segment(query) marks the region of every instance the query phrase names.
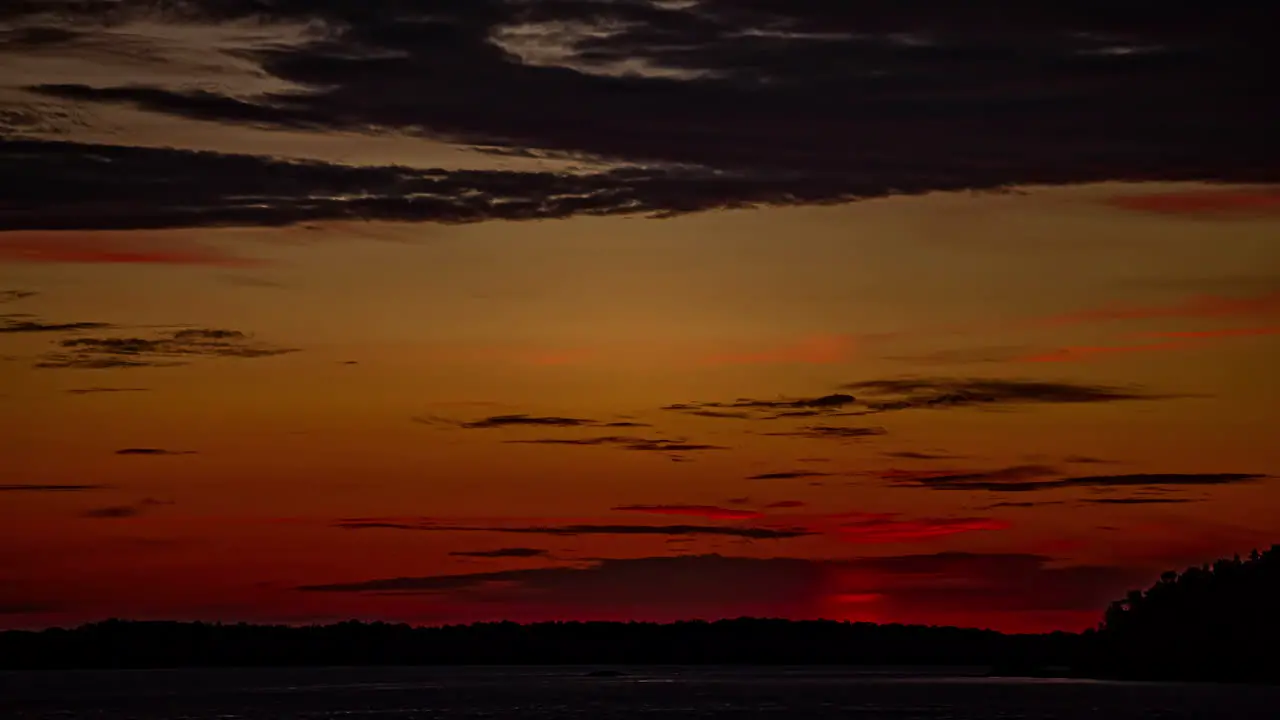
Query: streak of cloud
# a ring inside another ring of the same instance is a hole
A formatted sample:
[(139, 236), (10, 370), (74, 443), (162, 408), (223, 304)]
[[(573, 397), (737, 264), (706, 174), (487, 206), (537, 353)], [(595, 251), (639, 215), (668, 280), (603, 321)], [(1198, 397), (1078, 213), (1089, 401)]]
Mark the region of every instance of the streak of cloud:
[(764, 473), (748, 476), (747, 480), (764, 480), (793, 479), (831, 476), (832, 473), (813, 471), (781, 471)]
[(183, 366), (192, 358), (263, 358), (297, 352), (296, 349), (275, 346), (258, 341), (242, 331), (222, 329), (190, 328), (163, 332), (153, 337), (84, 337), (61, 340), (56, 344), (59, 349), (45, 354), (34, 367), (50, 369), (89, 369)]
[(705, 505), (625, 505), (613, 507), (613, 511), (645, 513), (663, 515), (685, 516), (700, 517), (712, 520), (749, 520), (761, 517), (762, 513), (757, 511), (725, 508)]
[(547, 549), (516, 547), (510, 547), (491, 550), (465, 551), (453, 551), (448, 554), (454, 557), (481, 558), (485, 559), (524, 558), (548, 557), (549, 553)]
[(1213, 486), (1252, 483), (1270, 477), (1259, 473), (1148, 473), (1074, 476), (1064, 477), (1054, 468), (1041, 465), (1020, 465), (991, 470), (948, 474), (927, 474), (887, 476), (890, 481), (900, 486), (924, 488), (934, 490), (1007, 492), (1031, 492), (1079, 487), (1100, 488), (1139, 487), (1174, 487)]
[(0, 334), (49, 333), (57, 333), (66, 332), (71, 333), (84, 331), (106, 329), (112, 327), (110, 323), (96, 322), (45, 322), (38, 320), (25, 319), (29, 316), (11, 315), (0, 315)]
[(97, 484), (0, 484), (0, 492), (33, 493), (60, 493), (81, 492), (107, 489), (112, 486)]
[(523, 526), (480, 526), (437, 524), (414, 521), (404, 522), (400, 521), (349, 519), (336, 523), (334, 527), (345, 530), (396, 530), (434, 532), (479, 532), (505, 534), (543, 535), (568, 537), (600, 535), (679, 536), (718, 536), (735, 537), (756, 540), (797, 538), (815, 534), (810, 530), (799, 528), (778, 528), (727, 526), (711, 526), (676, 524), (672, 525), (586, 524)]

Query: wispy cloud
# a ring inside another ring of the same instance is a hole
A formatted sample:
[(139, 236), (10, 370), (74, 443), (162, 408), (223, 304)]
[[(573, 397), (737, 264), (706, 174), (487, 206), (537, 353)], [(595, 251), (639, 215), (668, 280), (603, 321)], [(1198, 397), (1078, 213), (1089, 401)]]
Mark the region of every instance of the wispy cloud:
[(1176, 397), (1149, 393), (1142, 389), (1066, 382), (1014, 379), (983, 378), (905, 377), (849, 383), (845, 388), (870, 396), (865, 402), (877, 409), (885, 410), (1040, 404), (1078, 404), (1161, 399)]
[(982, 509), (987, 510), (1005, 508), (1026, 508), (1044, 506), (1049, 506), (1065, 504), (1065, 501), (1007, 501), (999, 502), (984, 506)]
[(536, 558), (549, 556), (549, 551), (545, 549), (521, 547), (509, 547), (490, 550), (460, 551), (453, 551), (449, 553), (450, 556), (459, 557), (492, 559), (509, 558)]
[(515, 427), (595, 427), (599, 425), (598, 421), (588, 419), (553, 416), (536, 416), (525, 414), (508, 414), (491, 416), (472, 421), (457, 421), (425, 416), (415, 417), (416, 421), (428, 424), (445, 423), (468, 429), (491, 429)]
[(1064, 476), (1054, 468), (1042, 465), (1020, 465), (990, 470), (947, 474), (930, 473), (881, 475), (899, 486), (927, 488), (934, 490), (1010, 492), (1029, 492), (1080, 487), (1106, 488), (1123, 487), (1210, 486), (1249, 483), (1268, 478), (1266, 474), (1250, 473), (1143, 473), (1110, 475)]
[(683, 439), (659, 439), (628, 436), (599, 436), (582, 438), (540, 438), (503, 441), (509, 444), (525, 444), (575, 446), (610, 446), (632, 451), (666, 453), (697, 452), (730, 449), (725, 446), (693, 442)]
[(66, 391), (68, 394), (77, 395), (102, 394), (136, 392), (149, 392), (150, 388), (134, 387), (118, 387), (92, 386), (94, 387), (71, 388)]
[(116, 455), (152, 456), (197, 455), (197, 451), (185, 450), (171, 450), (159, 448), (125, 448), (114, 451)]
[(20, 301), (40, 294), (34, 291), (18, 290), (0, 290), (0, 304), (5, 304)]
[(927, 518), (901, 519), (897, 513), (879, 514), (873, 513), (839, 525), (838, 532), (842, 539), (856, 542), (877, 543), (913, 542), (977, 531), (1007, 530), (1012, 525), (1006, 521), (984, 517)]
[(804, 426), (796, 430), (761, 433), (764, 435), (842, 441), (857, 440), (884, 435), (888, 432), (882, 427), (853, 427), (843, 426), (814, 425), (810, 426)]
[(46, 322), (36, 319), (28, 319), (30, 316), (9, 314), (10, 315), (0, 315), (0, 334), (41, 333), (74, 332), (104, 329), (112, 327), (110, 323), (96, 322)]
[(241, 331), (222, 329), (191, 328), (164, 332), (152, 337), (94, 337), (66, 339), (56, 343), (59, 349), (45, 354), (34, 367), (56, 369), (92, 369), (181, 366), (194, 358), (261, 358), (297, 352), (297, 349), (280, 347), (264, 343)]
[(761, 517), (762, 513), (752, 510), (724, 508), (715, 506), (701, 505), (625, 505), (611, 508), (616, 511), (646, 513), (651, 514), (700, 517), (713, 520), (749, 520)]
[(789, 539), (815, 534), (807, 529), (730, 526), (676, 525), (588, 524), (521, 526), (488, 525), (484, 526), (441, 524), (413, 520), (398, 521), (379, 518), (370, 520), (348, 519), (336, 523), (334, 527), (346, 530), (397, 530), (435, 532), (478, 532), (506, 534), (544, 535), (555, 536), (630, 535), (677, 536), (724, 536), (751, 539)]
[(1186, 498), (1135, 497), (1128, 497), (1124, 498), (1089, 498), (1078, 501), (1087, 504), (1116, 505), (1147, 505), (1170, 504), (1182, 504), (1194, 502), (1194, 500)]
[[(1175, 399), (1178, 395), (1153, 393), (1139, 387), (1125, 387), (1056, 381), (1012, 378), (982, 378), (919, 376), (906, 376), (848, 383), (839, 388), (845, 391), (822, 396), (768, 400), (745, 398), (729, 401), (701, 401), (671, 404), (661, 409), (701, 417), (778, 421), (795, 419), (857, 417), (915, 409), (945, 409), (978, 407), (997, 408), (1036, 405), (1100, 403), (1145, 400)], [(809, 426), (800, 430), (768, 434), (836, 439), (883, 434), (883, 428), (843, 428), (836, 426)]]
[(813, 471), (801, 471), (783, 471), (763, 473), (752, 475), (747, 477), (748, 480), (764, 480), (787, 479), (795, 479), (817, 477), (824, 477), (832, 475), (832, 473)]
[(670, 404), (662, 407), (663, 410), (703, 417), (737, 419), (778, 419), (812, 417), (824, 415), (845, 415), (844, 409), (856, 403), (856, 397), (843, 393), (834, 393), (822, 396), (766, 400), (749, 398), (742, 398), (732, 401), (703, 401)]
[(96, 519), (124, 519), (136, 517), (153, 508), (173, 504), (171, 501), (163, 501), (152, 498), (145, 498), (133, 504), (102, 507), (88, 510), (81, 515), (85, 518)]
[(884, 456), (902, 459), (925, 460), (943, 460), (960, 459), (963, 457), (939, 452), (911, 451), (892, 451), (883, 453)]
[(107, 489), (112, 486), (97, 484), (0, 484), (0, 492), (37, 493), (57, 493), (80, 492)]

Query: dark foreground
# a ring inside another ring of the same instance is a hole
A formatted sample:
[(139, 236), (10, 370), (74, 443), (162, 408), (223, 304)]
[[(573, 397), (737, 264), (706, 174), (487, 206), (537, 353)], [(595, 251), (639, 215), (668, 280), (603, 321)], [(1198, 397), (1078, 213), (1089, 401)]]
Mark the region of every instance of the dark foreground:
[(1280, 704), (1280, 687), (987, 678), (948, 671), (824, 668), (622, 668), (622, 677), (598, 677), (600, 668), (436, 668), (225, 669), (136, 671), (52, 671), (0, 673), (0, 717), (17, 720), (407, 720), (583, 718), (593, 720), (745, 718), (792, 720), (836, 718), (914, 720), (1047, 720), (1156, 718), (1273, 719)]

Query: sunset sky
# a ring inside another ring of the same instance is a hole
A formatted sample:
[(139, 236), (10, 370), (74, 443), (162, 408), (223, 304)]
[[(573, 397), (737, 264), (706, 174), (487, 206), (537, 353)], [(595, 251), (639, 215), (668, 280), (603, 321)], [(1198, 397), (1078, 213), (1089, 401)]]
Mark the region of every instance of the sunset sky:
[(0, 629), (73, 624), (110, 617), (304, 623), (359, 618), (430, 624), (487, 620), (724, 618), (751, 615), (967, 625), (1022, 632), (1092, 627), (1108, 602), (1172, 569), (1280, 542), (1280, 184), (1280, 104), (1262, 70), (1279, 51), (1263, 30), (1277, 11), (1233, 1), (1151, 15), (1129, 0), (1074, 13), (1048, 3), (760, 0), (440, 0), (433, 2), (192, 0), (188, 2), (21, 0), (0, 6)]

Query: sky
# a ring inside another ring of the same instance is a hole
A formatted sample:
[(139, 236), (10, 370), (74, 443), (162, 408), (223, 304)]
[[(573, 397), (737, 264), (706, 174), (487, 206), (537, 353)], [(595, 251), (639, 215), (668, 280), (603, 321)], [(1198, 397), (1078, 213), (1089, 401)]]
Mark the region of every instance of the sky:
[(761, 616), (962, 625), (1026, 632), (1093, 627), (1109, 602), (1171, 570), (1274, 544), (1280, 510), (1280, 244), (1280, 103), (1264, 78), (1278, 12), (1263, 3), (1050, 3), (727, 0), (116, 1), (22, 0), (0, 6), (0, 474), (0, 629), (68, 626), (109, 617), (300, 623), (360, 619), (432, 624), (494, 620), (659, 620)]

